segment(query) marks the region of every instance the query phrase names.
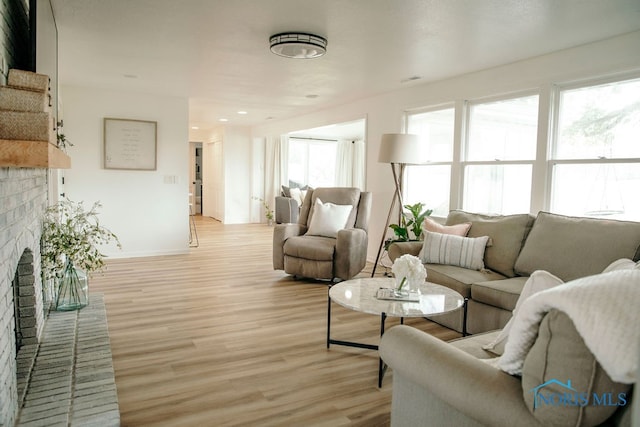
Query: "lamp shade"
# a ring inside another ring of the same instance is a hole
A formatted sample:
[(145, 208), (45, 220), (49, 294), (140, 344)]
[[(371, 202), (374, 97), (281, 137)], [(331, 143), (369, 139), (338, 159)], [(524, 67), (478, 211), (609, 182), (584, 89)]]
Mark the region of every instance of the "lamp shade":
[(415, 164), (422, 164), (428, 161), (426, 149), (426, 144), (421, 143), (419, 135), (405, 134), (382, 134), (378, 161), (382, 163)]

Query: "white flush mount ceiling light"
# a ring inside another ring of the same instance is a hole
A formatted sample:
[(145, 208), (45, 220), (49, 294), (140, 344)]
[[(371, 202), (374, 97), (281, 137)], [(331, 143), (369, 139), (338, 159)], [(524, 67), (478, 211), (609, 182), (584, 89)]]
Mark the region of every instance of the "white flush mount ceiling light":
[(290, 58), (295, 58), (308, 59), (320, 57), (326, 53), (327, 40), (323, 37), (307, 33), (291, 32), (275, 34), (270, 37), (270, 50), (277, 55)]

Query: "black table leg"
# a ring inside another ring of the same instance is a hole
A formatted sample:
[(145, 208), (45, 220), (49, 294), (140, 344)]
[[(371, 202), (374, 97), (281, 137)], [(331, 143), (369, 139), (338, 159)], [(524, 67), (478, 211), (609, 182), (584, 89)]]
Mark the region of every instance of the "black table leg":
[[(383, 380), (387, 367), (383, 360), (379, 357), (379, 368), (378, 383), (378, 387), (381, 388)], [(380, 334), (381, 338), (384, 333), (386, 317), (386, 313), (383, 312), (381, 315), (381, 319)]]
[(331, 299), (328, 295), (327, 308), (327, 348), (329, 348), (331, 344), (338, 345), (360, 348), (368, 349), (373, 350), (378, 350), (378, 345), (369, 344), (347, 341), (332, 339), (330, 334), (331, 322)]
[(468, 335), (467, 328), (467, 316), (468, 302), (468, 298), (464, 297), (463, 310), (463, 317), (462, 334), (464, 338)]
[[(331, 299), (328, 295), (327, 306), (327, 335), (326, 344), (329, 349), (331, 344), (376, 350), (380, 348), (376, 345), (367, 344), (348, 341), (337, 340), (331, 339), (330, 329), (331, 331)], [(387, 366), (379, 356), (378, 385), (380, 389), (387, 367)], [(385, 313), (381, 313), (380, 332), (380, 337), (384, 334), (387, 315)], [(401, 320), (403, 323), (403, 318)]]
[[(327, 310), (327, 348), (329, 348), (331, 339), (330, 338), (331, 317), (331, 299), (328, 293)], [(329, 291), (331, 287), (329, 285)]]

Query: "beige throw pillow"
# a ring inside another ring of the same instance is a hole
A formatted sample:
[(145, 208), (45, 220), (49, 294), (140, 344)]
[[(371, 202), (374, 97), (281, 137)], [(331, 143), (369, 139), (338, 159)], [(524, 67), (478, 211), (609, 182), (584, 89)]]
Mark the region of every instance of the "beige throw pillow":
[(482, 270), (484, 266), (483, 258), (485, 249), (489, 238), (488, 236), (474, 238), (470, 238), (447, 234), (424, 231), (425, 236), (423, 246), (420, 252), (419, 256), (423, 263), (441, 264), (458, 266), (474, 270)]
[(337, 232), (345, 227), (352, 209), (351, 205), (338, 205), (331, 203), (323, 203), (318, 197), (313, 207), (313, 213), (307, 235), (313, 235), (337, 238)]
[(423, 231), (435, 232), (438, 233), (455, 235), (459, 236), (466, 237), (468, 232), (471, 227), (472, 223), (468, 222), (452, 225), (446, 226), (439, 223), (430, 218), (425, 218), (423, 225)]
[(546, 271), (542, 270), (538, 270), (533, 272), (524, 285), (515, 307), (511, 318), (493, 342), (485, 345), (483, 348), (499, 356), (503, 354), (504, 350), (511, 328), (514, 319), (524, 301), (531, 296), (539, 292), (555, 287), (564, 283), (561, 279)]

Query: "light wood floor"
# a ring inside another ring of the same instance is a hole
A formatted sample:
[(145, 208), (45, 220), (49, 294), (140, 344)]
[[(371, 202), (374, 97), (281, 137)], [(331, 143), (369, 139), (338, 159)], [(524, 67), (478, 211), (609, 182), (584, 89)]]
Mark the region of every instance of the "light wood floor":
[[(389, 424), (392, 371), (387, 372), (382, 389), (377, 388), (377, 351), (336, 346), (326, 349), (327, 284), (322, 282), (294, 279), (281, 271), (273, 271), (271, 261), (272, 228), (265, 225), (223, 225), (209, 218), (196, 217), (200, 246), (183, 255), (109, 261), (106, 274), (92, 278), (91, 291), (103, 293), (105, 298), (121, 416), (122, 426), (384, 426)], [(333, 304), (332, 338), (378, 343), (379, 317), (347, 310)], [(456, 338), (459, 334), (423, 319), (411, 319), (406, 322), (445, 340)], [(397, 324), (397, 319), (388, 319), (387, 327)]]

